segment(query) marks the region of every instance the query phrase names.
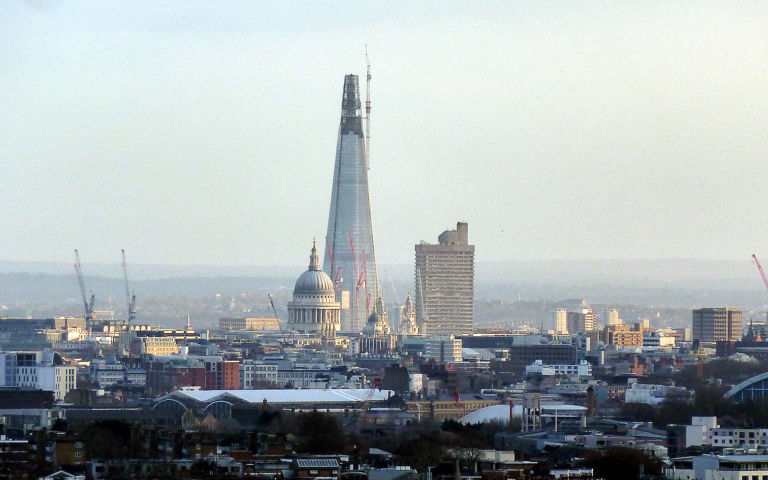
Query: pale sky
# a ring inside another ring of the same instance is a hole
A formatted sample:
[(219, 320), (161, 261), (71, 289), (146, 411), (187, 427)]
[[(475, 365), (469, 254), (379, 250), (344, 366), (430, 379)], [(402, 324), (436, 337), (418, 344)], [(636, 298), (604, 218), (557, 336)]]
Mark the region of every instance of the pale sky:
[(752, 252), (768, 255), (768, 3), (758, 2), (338, 2), (6, 0), (0, 6), (0, 260), (69, 261), (74, 247), (90, 262), (116, 262), (121, 247), (129, 251), (132, 263), (259, 265), (305, 264), (313, 235), (322, 243), (326, 231), (343, 77), (346, 73), (364, 74), (364, 45), (368, 43), (372, 64), (371, 203), (379, 264), (410, 263), (418, 240), (434, 241), (440, 232), (465, 219), (479, 260), (583, 259), (688, 257), (748, 259)]

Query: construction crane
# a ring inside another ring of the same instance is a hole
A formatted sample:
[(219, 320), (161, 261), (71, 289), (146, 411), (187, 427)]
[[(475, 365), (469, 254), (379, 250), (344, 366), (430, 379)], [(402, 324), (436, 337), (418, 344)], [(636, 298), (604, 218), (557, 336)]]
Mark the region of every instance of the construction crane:
[(352, 239), (351, 232), (348, 232), (348, 237), (353, 260), (355, 291), (354, 307), (353, 311), (354, 319), (354, 326), (353, 324), (354, 331), (360, 331), (359, 324), (359, 292), (363, 274), (358, 272), (357, 256), (354, 247), (354, 243)]
[(121, 251), (122, 257), (122, 261), (121, 268), (122, 266), (125, 288), (126, 298), (128, 313), (128, 320), (129, 324), (133, 323), (136, 318), (136, 312), (135, 307), (136, 297), (134, 293), (132, 296), (129, 290), (129, 286), (127, 270), (127, 266), (125, 254), (125, 250), (123, 248)]
[(363, 266), (363, 270), (362, 275), (364, 284), (366, 300), (366, 318), (371, 311), (371, 296), (368, 287), (367, 281), (368, 277), (366, 256), (366, 252), (364, 250), (362, 256)]
[(424, 330), (427, 320), (427, 316), (424, 303), (424, 294), (423, 289), (422, 280), (419, 267), (416, 270), (419, 298), (419, 305), (421, 309), (421, 319), (418, 320), (421, 322), (420, 329), (422, 334), (424, 334)]
[(268, 293), (268, 297), (270, 302), (271, 308), (276, 319), (280, 320), (280, 318), (274, 302), (274, 296), (270, 293)]
[(355, 423), (355, 429), (359, 430), (362, 425), (365, 415), (369, 410), (372, 403), (373, 396), (376, 390), (382, 382), (382, 378), (378, 377), (373, 379), (371, 388), (368, 393), (361, 407), (360, 412)]
[[(274, 315), (278, 320), (280, 326), (280, 330), (284, 333), (287, 326), (287, 320), (285, 326), (280, 319), (276, 305), (274, 301), (274, 295), (268, 292), (268, 297), (271, 307), (272, 311)], [(293, 344), (295, 341), (295, 329), (290, 328), (288, 337), (280, 342), (281, 353), (285, 351), (285, 346), (288, 344)]]
[(697, 339), (693, 341), (692, 346), (692, 354), (696, 360), (697, 372), (697, 378), (699, 381), (703, 380), (703, 360), (708, 356), (702, 352), (701, 341)]
[[(338, 298), (340, 298), (340, 289), (343, 283), (341, 267), (335, 267), (335, 274), (333, 279), (334, 285), (334, 289)], [(328, 256), (331, 266), (330, 271), (334, 272), (335, 263), (330, 243), (329, 244), (328, 239), (326, 235), (326, 244)]]
[(756, 265), (764, 283), (767, 289), (768, 289), (768, 279), (762, 267), (755, 254), (753, 254), (752, 257)]
[(74, 267), (75, 269), (75, 276), (77, 277), (84, 307), (84, 318), (87, 325), (94, 319), (94, 311), (95, 295), (91, 295), (90, 299), (87, 298), (83, 275), (81, 269), (79, 253), (77, 249), (74, 249), (75, 259)]
[(365, 155), (366, 167), (370, 168), (369, 154), (370, 138), (370, 117), (371, 107), (370, 92), (371, 72), (370, 63), (368, 57), (368, 49), (366, 44), (365, 48), (366, 66), (367, 70), (366, 77), (366, 100), (365, 104), (366, 116), (365, 150)]

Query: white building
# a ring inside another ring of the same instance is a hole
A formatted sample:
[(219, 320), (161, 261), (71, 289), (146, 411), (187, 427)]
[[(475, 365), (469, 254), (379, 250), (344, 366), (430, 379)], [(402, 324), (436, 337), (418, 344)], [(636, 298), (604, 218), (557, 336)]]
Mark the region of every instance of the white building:
[(240, 364), (240, 388), (246, 390), (256, 389), (268, 385), (276, 385), (279, 383), (278, 376), (278, 367), (274, 364), (265, 364), (264, 362), (252, 360), (243, 360)]
[(68, 392), (76, 387), (76, 367), (72, 366), (56, 365), (54, 353), (50, 351), (38, 351), (34, 352), (6, 352), (0, 353), (0, 386), (13, 386), (28, 387), (53, 392), (55, 400), (63, 400)]
[(623, 320), (619, 316), (619, 309), (609, 309), (607, 312), (607, 326), (623, 325)]
[(654, 348), (671, 348), (675, 347), (676, 341), (674, 336), (664, 335), (659, 332), (647, 331), (643, 331), (643, 347)]
[(717, 417), (701, 417), (693, 416), (690, 425), (685, 426), (685, 442), (684, 447), (707, 445), (711, 443), (711, 433), (714, 429), (718, 429)]
[(768, 455), (716, 455), (707, 454), (699, 456), (675, 458), (671, 460), (672, 464), (664, 470), (666, 477), (676, 480), (768, 480)]
[(526, 366), (525, 371), (526, 375), (557, 376), (569, 376), (590, 377), (592, 374), (592, 366), (586, 360), (582, 360), (579, 364), (543, 364), (543, 360), (536, 360), (530, 365)]
[(92, 382), (97, 384), (101, 388), (105, 388), (125, 381), (125, 365), (114, 360), (100, 359), (94, 359), (91, 364), (90, 373), (90, 378)]
[(462, 362), (462, 340), (454, 338), (454, 335), (448, 336), (440, 336), (432, 337), (426, 340), (425, 353), (425, 357), (427, 361), (434, 360), (439, 363)]
[(568, 334), (567, 323), (567, 309), (563, 308), (558, 308), (555, 312), (555, 326), (556, 334)]
[(412, 392), (418, 393), (423, 391), (425, 386), (425, 381), (427, 380), (427, 376), (425, 374), (417, 373), (409, 373), (409, 391)]
[(679, 398), (690, 399), (690, 393), (686, 388), (673, 386), (649, 384), (642, 384), (634, 383), (626, 390), (625, 397), (625, 403), (640, 403), (652, 405), (659, 405), (669, 398)]

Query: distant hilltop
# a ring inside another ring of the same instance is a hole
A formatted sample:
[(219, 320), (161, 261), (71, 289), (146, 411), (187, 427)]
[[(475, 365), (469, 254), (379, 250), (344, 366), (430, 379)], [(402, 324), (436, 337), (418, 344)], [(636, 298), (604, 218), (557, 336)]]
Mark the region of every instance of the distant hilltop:
[[(754, 285), (755, 289), (763, 288), (760, 277), (748, 254), (743, 260), (657, 259), (572, 260), (572, 259), (476, 261), (476, 281), (480, 283), (502, 283), (530, 281), (621, 280), (642, 280), (660, 284), (694, 281), (733, 280), (743, 280)], [(171, 265), (131, 263), (130, 268), (131, 278), (137, 280), (172, 278), (223, 277), (267, 277), (292, 279), (303, 270), (304, 265), (243, 266), (221, 265)], [(70, 275), (74, 272), (72, 264), (63, 262), (29, 262), (0, 260), (0, 273), (16, 273)], [(380, 282), (385, 285), (391, 276), (394, 282), (413, 281), (413, 265), (404, 264), (390, 265), (382, 264), (379, 272)], [(119, 262), (110, 264), (98, 263), (83, 263), (84, 275), (118, 279), (122, 274)]]

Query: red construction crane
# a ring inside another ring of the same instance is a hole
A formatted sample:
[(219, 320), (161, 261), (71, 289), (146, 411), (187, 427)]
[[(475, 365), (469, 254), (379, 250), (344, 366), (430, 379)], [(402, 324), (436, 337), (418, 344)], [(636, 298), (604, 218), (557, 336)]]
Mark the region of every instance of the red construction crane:
[(752, 255), (752, 256), (764, 283), (766, 287), (767, 290), (768, 288), (768, 279), (762, 267), (755, 254)]
[(348, 236), (353, 260), (354, 273), (355, 289), (355, 295), (353, 312), (354, 318), (354, 323), (353, 325), (354, 331), (360, 331), (358, 314), (359, 312), (359, 292), (361, 279), (362, 275), (358, 273), (357, 257), (355, 251), (354, 247), (354, 243), (352, 239), (351, 232), (348, 232)]
[(331, 263), (330, 271), (333, 272), (335, 267), (335, 275), (332, 279), (334, 283), (334, 289), (338, 298), (340, 288), (341, 288), (343, 281), (341, 267), (336, 267), (330, 243), (329, 244), (328, 239), (326, 235), (326, 243), (328, 256)]

